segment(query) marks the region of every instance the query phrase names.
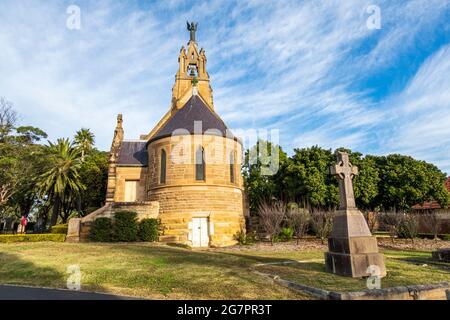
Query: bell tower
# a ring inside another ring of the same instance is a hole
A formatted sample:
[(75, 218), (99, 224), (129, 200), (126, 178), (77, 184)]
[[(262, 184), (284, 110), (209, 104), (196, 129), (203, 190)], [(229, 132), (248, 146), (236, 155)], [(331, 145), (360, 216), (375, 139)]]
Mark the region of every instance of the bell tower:
[(187, 29), (190, 33), (190, 39), (187, 45), (187, 51), (183, 45), (178, 56), (179, 68), (175, 78), (175, 83), (172, 90), (172, 109), (178, 109), (182, 108), (192, 95), (192, 90), (194, 86), (197, 87), (198, 94), (212, 110), (213, 108), (213, 104), (212, 89), (210, 85), (210, 80), (209, 75), (206, 70), (206, 63), (207, 61), (204, 48), (201, 48), (199, 52), (195, 36), (197, 29), (197, 23), (191, 22), (192, 23), (187, 22)]

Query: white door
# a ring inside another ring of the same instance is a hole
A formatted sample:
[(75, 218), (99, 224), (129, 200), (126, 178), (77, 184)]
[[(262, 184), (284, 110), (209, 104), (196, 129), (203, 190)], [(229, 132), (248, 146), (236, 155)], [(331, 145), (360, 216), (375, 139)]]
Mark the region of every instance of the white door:
[(124, 201), (127, 202), (134, 202), (136, 201), (137, 187), (137, 181), (125, 181), (125, 190)]
[(193, 247), (207, 247), (209, 244), (208, 220), (207, 218), (193, 218), (192, 223), (192, 241)]

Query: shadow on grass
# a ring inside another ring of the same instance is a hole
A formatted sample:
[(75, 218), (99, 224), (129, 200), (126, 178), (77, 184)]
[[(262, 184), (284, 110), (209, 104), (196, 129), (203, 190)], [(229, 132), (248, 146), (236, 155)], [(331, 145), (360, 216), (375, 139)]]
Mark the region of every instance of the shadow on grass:
[[(23, 260), (20, 256), (13, 254), (0, 252), (0, 300), (119, 300), (123, 298), (105, 294), (101, 294), (72, 290), (67, 290), (67, 281), (71, 274), (66, 274), (54, 268), (38, 266), (30, 261)], [(100, 287), (100, 291), (105, 291)]]
[[(168, 283), (164, 285), (169, 290), (160, 293), (167, 294), (182, 291), (191, 298), (200, 299), (208, 298), (213, 299), (219, 298), (230, 299), (245, 299), (251, 296), (255, 298), (283, 298), (281, 291), (285, 289), (276, 285), (270, 286), (267, 279), (254, 273), (254, 265), (258, 263), (271, 263), (289, 260), (223, 252), (199, 251), (168, 246), (140, 246), (126, 245), (111, 248), (111, 250), (125, 250), (134, 254), (164, 261), (164, 266), (156, 267), (151, 276), (159, 278), (163, 276), (167, 277), (172, 273), (172, 279), (165, 278)], [(152, 268), (156, 265), (152, 262)], [(270, 291), (276, 292), (273, 295)]]

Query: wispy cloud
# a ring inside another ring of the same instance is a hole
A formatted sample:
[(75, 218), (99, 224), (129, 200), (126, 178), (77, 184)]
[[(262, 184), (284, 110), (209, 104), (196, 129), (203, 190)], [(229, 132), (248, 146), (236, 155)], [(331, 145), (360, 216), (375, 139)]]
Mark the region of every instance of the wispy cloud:
[[(169, 107), (179, 48), (188, 41), (184, 20), (199, 20), (198, 41), (206, 50), (216, 109), (231, 128), (281, 128), (281, 143), (287, 149), (318, 144), (325, 147), (347, 146), (361, 151), (378, 153), (403, 152), (437, 163), (442, 168), (450, 172), (449, 156), (450, 135), (449, 102), (448, 61), (449, 2), (437, 0), (385, 1), (282, 1), (270, 2), (259, 0), (234, 2), (230, 1), (197, 2), (176, 0), (157, 2), (79, 1), (82, 17), (82, 30), (66, 29), (66, 9), (70, 2), (9, 1), (0, 2), (0, 71), (0, 94), (14, 101), (25, 122), (38, 126), (47, 131), (52, 139), (61, 136), (70, 136), (81, 127), (89, 127), (96, 133), (99, 148), (109, 149), (116, 113), (123, 113), (126, 138), (136, 138), (150, 130)], [(380, 5), (382, 17), (382, 30), (369, 30), (366, 25), (368, 4)]]

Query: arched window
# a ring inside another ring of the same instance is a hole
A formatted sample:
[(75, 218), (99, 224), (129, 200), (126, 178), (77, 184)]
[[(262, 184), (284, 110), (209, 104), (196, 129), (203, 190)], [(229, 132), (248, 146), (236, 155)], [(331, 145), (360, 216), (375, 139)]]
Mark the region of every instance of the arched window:
[(231, 183), (235, 183), (235, 173), (234, 158), (234, 154), (232, 153), (230, 153), (229, 161), (231, 162), (229, 163), (230, 169), (230, 181)]
[(166, 154), (165, 150), (163, 150), (161, 151), (160, 168), (160, 183), (165, 183), (166, 181)]
[(204, 150), (202, 147), (198, 147), (196, 152), (195, 159), (195, 170), (196, 180), (199, 181), (204, 181), (205, 179), (205, 167)]

